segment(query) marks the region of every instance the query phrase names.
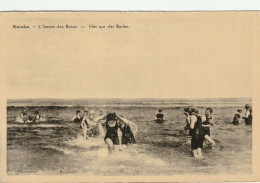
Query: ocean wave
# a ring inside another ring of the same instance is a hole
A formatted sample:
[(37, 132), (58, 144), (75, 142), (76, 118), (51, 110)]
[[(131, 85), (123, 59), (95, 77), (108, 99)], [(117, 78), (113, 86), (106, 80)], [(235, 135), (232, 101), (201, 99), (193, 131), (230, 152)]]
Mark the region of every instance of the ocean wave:
[(22, 128), (26, 127), (35, 128), (52, 128), (59, 127), (63, 127), (63, 125), (55, 124), (49, 124), (47, 123), (43, 124), (39, 124), (35, 123), (37, 124), (33, 123), (35, 124), (30, 123), (32, 124), (27, 123), (19, 124), (15, 123), (17, 124), (12, 123), (10, 124), (8, 124), (7, 127), (10, 128)]
[(70, 155), (76, 153), (71, 149), (67, 149), (63, 147), (56, 146), (50, 145), (46, 146), (42, 146), (41, 148), (46, 149), (51, 149), (62, 152), (63, 153), (67, 155)]

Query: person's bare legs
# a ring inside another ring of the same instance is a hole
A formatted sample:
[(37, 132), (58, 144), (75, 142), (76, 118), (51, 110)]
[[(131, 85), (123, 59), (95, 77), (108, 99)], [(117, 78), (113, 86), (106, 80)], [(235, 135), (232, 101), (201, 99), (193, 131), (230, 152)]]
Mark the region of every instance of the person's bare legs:
[(197, 149), (193, 149), (192, 152), (195, 158), (198, 158), (198, 153)]
[(85, 126), (83, 129), (83, 133), (84, 139), (87, 139), (87, 128)]
[(206, 135), (203, 137), (213, 145), (215, 145), (216, 144), (214, 140), (210, 137), (210, 136)]
[(105, 140), (105, 141), (108, 146), (108, 151), (110, 156), (111, 155), (113, 151), (114, 147), (112, 146), (114, 146), (112, 140), (108, 138)]
[(202, 149), (200, 148), (197, 149), (198, 158), (202, 158), (203, 157), (202, 153)]

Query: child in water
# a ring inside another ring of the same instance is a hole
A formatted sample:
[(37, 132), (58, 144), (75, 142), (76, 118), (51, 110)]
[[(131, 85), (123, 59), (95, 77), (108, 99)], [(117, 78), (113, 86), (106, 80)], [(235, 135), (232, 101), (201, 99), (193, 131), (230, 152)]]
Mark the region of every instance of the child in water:
[(234, 116), (232, 123), (234, 125), (239, 125), (240, 124), (242, 120), (242, 115), (241, 117), (242, 110), (240, 109), (238, 109), (236, 114)]
[(159, 109), (157, 114), (156, 115), (156, 119), (157, 117), (156, 122), (163, 122), (164, 120), (164, 114), (162, 113), (162, 109)]

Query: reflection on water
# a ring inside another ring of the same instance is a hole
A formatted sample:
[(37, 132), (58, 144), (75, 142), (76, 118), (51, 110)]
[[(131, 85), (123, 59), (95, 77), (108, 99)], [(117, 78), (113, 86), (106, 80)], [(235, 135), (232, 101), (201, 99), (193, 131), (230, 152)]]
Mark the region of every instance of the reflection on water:
[[(46, 175), (57, 174), (104, 175), (156, 175), (193, 174), (251, 174), (252, 142), (252, 127), (243, 125), (235, 126), (228, 124), (236, 111), (237, 107), (214, 106), (215, 125), (211, 130), (212, 137), (217, 143), (217, 147), (211, 147), (205, 142), (204, 154), (204, 158), (200, 160), (196, 160), (191, 156), (190, 147), (190, 139), (182, 129), (185, 125), (185, 121), (182, 107), (170, 107), (166, 105), (163, 111), (167, 119), (165, 123), (160, 124), (153, 122), (157, 107), (155, 106), (138, 107), (129, 105), (131, 106), (110, 106), (104, 107), (104, 110), (111, 111), (115, 111), (123, 115), (130, 120), (134, 121), (138, 126), (139, 130), (136, 136), (137, 144), (125, 147), (113, 155), (108, 156), (107, 147), (103, 139), (99, 138), (84, 140), (81, 134), (80, 124), (71, 123), (70, 120), (77, 109), (83, 109), (76, 107), (51, 107), (43, 106), (27, 107), (27, 111), (31, 114), (34, 110), (38, 110), (48, 120), (39, 124), (34, 125), (13, 123), (15, 119), (23, 107), (8, 107), (7, 142), (7, 174), (42, 174)], [(204, 108), (199, 108), (200, 112), (204, 112)], [(99, 107), (93, 107), (95, 111)]]

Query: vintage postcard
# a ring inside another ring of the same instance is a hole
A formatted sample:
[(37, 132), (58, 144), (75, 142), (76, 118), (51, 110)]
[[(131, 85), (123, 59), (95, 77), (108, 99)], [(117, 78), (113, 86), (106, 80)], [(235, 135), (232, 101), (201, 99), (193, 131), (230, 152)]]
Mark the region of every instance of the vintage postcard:
[(259, 126), (257, 114), (259, 101), (258, 93), (260, 48), (260, 14), (255, 11), (239, 12), (8, 12), (0, 14), (1, 65), (0, 69), (1, 93), (0, 135), (1, 139), (1, 182), (156, 182), (247, 181), (259, 181)]

